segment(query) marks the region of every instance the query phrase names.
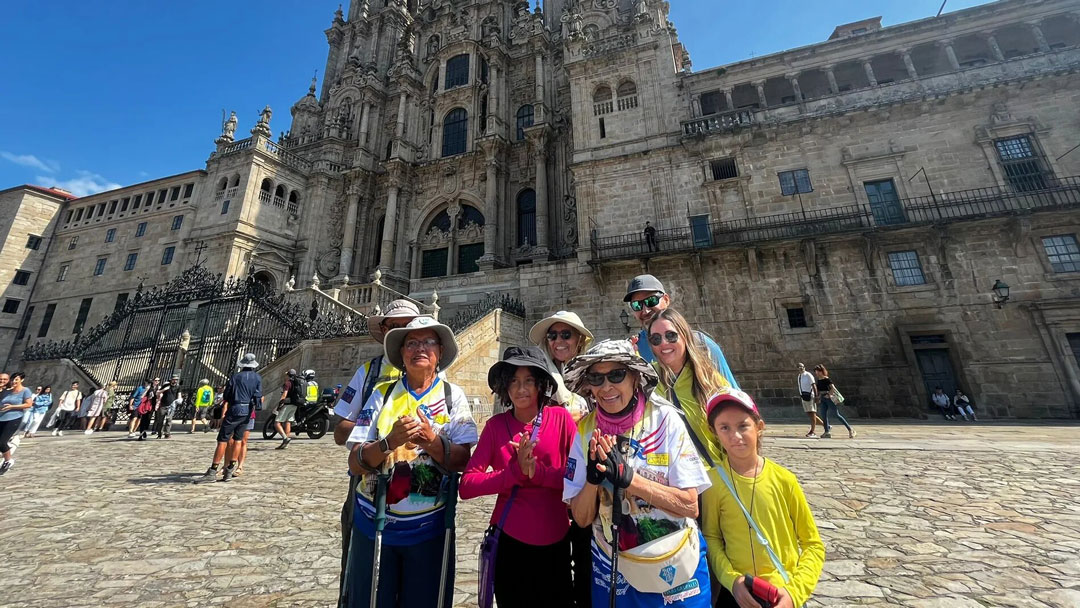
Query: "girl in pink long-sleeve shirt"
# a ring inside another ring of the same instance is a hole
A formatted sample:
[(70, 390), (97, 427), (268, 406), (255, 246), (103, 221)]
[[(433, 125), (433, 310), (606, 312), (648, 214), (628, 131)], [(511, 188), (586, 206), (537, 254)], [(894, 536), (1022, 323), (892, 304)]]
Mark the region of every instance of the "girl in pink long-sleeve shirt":
[[(490, 522), (497, 525), (509, 503), (513, 488), (517, 488), (500, 537), (494, 572), (496, 602), (502, 608), (572, 606), (569, 531), (571, 524), (561, 495), (568, 456), (575, 433), (575, 425), (569, 412), (551, 401), (557, 384), (542, 351), (535, 347), (521, 348), (513, 347), (506, 350), (502, 360), (489, 369), (488, 382), (500, 403), (512, 405), (508, 411), (495, 415), (487, 422), (461, 480), (460, 495), (463, 500), (496, 493), (498, 497)], [(537, 585), (535, 567), (522, 568), (524, 564), (542, 568), (543, 584)], [(539, 429), (535, 428), (539, 413)]]

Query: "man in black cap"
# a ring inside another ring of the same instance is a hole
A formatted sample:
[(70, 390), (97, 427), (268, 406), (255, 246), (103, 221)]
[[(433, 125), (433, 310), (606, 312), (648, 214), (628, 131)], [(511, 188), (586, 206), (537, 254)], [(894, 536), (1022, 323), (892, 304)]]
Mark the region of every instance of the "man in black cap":
[[(651, 364), (656, 359), (648, 340), (646, 327), (658, 313), (668, 308), (671, 304), (671, 297), (661, 282), (651, 274), (635, 276), (629, 284), (623, 301), (629, 305), (632, 313), (641, 325), (642, 329), (634, 341), (641, 357)], [(721, 348), (708, 334), (695, 330), (698, 340), (707, 347), (711, 358), (718, 372), (724, 376), (733, 388), (740, 389)]]

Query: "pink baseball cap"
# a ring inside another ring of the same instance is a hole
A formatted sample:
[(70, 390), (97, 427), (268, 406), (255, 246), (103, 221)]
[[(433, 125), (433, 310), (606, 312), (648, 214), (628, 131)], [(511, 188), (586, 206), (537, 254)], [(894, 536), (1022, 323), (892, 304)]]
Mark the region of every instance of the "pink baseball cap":
[(709, 398), (705, 407), (707, 417), (711, 416), (714, 409), (718, 408), (730, 403), (736, 404), (749, 413), (754, 414), (760, 417), (760, 413), (755, 403), (749, 394), (737, 389), (727, 388), (716, 393)]

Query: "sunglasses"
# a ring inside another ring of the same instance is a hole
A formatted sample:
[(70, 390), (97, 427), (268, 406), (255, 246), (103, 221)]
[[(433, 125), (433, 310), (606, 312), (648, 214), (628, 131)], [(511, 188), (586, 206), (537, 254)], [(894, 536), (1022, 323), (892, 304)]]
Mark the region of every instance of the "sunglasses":
[(548, 341), (554, 341), (560, 338), (564, 340), (568, 340), (572, 339), (574, 335), (574, 331), (569, 329), (563, 329), (565, 330), (558, 331), (550, 330), (546, 333), (546, 337)]
[(662, 299), (662, 294), (660, 295), (653, 295), (641, 300), (629, 302), (629, 306), (633, 311), (638, 312), (645, 308), (656, 308)]
[(603, 385), (605, 380), (614, 385), (623, 382), (627, 376), (629, 370), (625, 368), (610, 371), (605, 374), (601, 373), (586, 373), (584, 379), (589, 385), (598, 387)]
[(662, 337), (660, 333), (654, 333), (649, 336), (649, 343), (654, 346), (660, 346), (665, 339), (669, 343), (673, 344), (679, 342), (679, 336), (677, 332), (669, 330), (665, 332)]

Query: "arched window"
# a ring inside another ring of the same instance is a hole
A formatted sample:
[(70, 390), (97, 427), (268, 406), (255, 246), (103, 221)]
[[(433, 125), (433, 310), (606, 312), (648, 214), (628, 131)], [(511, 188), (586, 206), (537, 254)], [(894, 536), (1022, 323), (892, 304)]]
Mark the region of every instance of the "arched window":
[(532, 105), (523, 105), (518, 110), (516, 114), (517, 136), (517, 140), (521, 141), (525, 139), (524, 129), (533, 126), (534, 122), (534, 109)]
[(379, 219), (376, 225), (376, 229), (373, 240), (375, 244), (374, 247), (373, 266), (379, 266), (381, 262), (381, 246), (385, 220), (385, 215), (379, 217)]
[(268, 178), (264, 178), (261, 184), (260, 189), (261, 191), (270, 192), (273, 190), (273, 185), (272, 181)]
[(230, 183), (230, 187), (236, 187), (238, 186), (240, 181), (240, 177), (238, 174), (234, 174)]
[(447, 114), (444, 120), (443, 127), (443, 139), (442, 156), (446, 157), (465, 153), (467, 148), (468, 118), (467, 112), (461, 108), (456, 108)]
[(290, 214), (297, 214), (299, 206), (299, 196), (298, 192), (294, 190), (290, 192), (288, 200), (288, 210)]
[(468, 54), (461, 54), (454, 57), (448, 60), (446, 66), (446, 70), (445, 89), (448, 90), (454, 87), (467, 85), (469, 81), (470, 57)]
[(227, 188), (228, 184), (228, 178), (224, 176), (218, 185), (217, 191), (223, 191)]
[(392, 140), (387, 143), (385, 154), (385, 160), (388, 161), (391, 159), (393, 152), (393, 142)]
[(627, 80), (619, 84), (617, 91), (619, 97), (625, 97), (629, 96), (636, 95), (637, 92), (635, 82)]
[(517, 207), (518, 217), (517, 246), (534, 245), (537, 243), (536, 226), (536, 198), (534, 190), (528, 189), (521, 192), (517, 198)]
[(268, 178), (264, 178), (261, 183), (260, 187), (259, 198), (260, 202), (266, 204), (270, 204), (272, 201), (273, 182)]
[(594, 93), (593, 98), (594, 103), (597, 103), (605, 101), (610, 101), (612, 98), (612, 93), (611, 88), (605, 85), (602, 85), (596, 89)]
[(458, 228), (462, 229), (471, 224), (475, 224), (481, 227), (485, 226), (485, 219), (482, 213), (475, 207), (468, 205), (463, 205), (461, 213), (458, 222)]

